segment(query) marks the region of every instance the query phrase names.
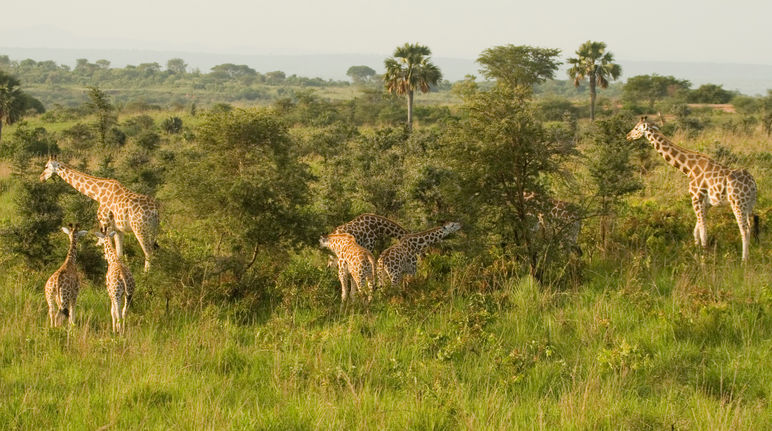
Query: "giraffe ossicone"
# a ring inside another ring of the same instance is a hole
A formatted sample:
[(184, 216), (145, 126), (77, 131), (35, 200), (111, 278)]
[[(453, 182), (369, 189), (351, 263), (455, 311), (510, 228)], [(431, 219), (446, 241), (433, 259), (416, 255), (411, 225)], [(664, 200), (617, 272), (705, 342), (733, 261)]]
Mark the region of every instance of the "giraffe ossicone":
[(117, 180), (92, 176), (68, 167), (61, 163), (54, 157), (50, 157), (40, 177), (41, 182), (56, 174), (81, 193), (100, 203), (97, 214), (100, 227), (110, 227), (117, 232), (114, 239), (116, 252), (119, 256), (123, 255), (123, 245), (124, 233), (133, 232), (136, 237), (145, 256), (145, 273), (149, 270), (151, 259), (157, 245), (156, 240), (159, 230), (160, 219), (159, 212), (159, 205), (155, 199), (149, 196), (133, 192), (121, 184)]
[(627, 140), (635, 140), (645, 136), (655, 149), (667, 162), (689, 177), (689, 191), (697, 221), (693, 233), (695, 241), (698, 245), (707, 246), (707, 234), (705, 220), (709, 207), (719, 205), (728, 202), (738, 223), (742, 241), (742, 258), (744, 262), (748, 260), (750, 236), (757, 230), (757, 219), (753, 212), (757, 195), (757, 186), (751, 174), (746, 169), (731, 169), (720, 164), (705, 154), (683, 148), (674, 144), (661, 132), (657, 126), (650, 123), (644, 115), (626, 136)]

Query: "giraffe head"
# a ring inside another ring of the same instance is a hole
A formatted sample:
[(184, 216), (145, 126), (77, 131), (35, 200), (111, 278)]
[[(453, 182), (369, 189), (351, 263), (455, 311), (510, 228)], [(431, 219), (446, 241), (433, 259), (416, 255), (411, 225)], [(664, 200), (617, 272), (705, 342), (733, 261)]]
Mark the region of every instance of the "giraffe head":
[(102, 227), (99, 232), (95, 232), (95, 236), (97, 236), (97, 246), (103, 246), (107, 247), (111, 246), (110, 242), (107, 240), (112, 237), (117, 233), (115, 231), (107, 227)]
[(78, 239), (89, 232), (86, 230), (79, 230), (79, 224), (74, 225), (70, 223), (67, 227), (61, 227), (62, 231), (70, 238), (70, 241), (74, 243)]
[(55, 156), (51, 156), (48, 161), (43, 172), (41, 173), (40, 178), (41, 181), (45, 181), (50, 178), (53, 174), (57, 174), (60, 167), (61, 167), (60, 163), (56, 160)]
[(445, 236), (455, 232), (461, 229), (461, 224), (457, 222), (447, 222), (442, 226), (442, 230), (443, 236)]
[(625, 136), (628, 141), (636, 140), (642, 137), (646, 131), (650, 129), (653, 125), (649, 123), (646, 116), (642, 116), (639, 121), (631, 131)]

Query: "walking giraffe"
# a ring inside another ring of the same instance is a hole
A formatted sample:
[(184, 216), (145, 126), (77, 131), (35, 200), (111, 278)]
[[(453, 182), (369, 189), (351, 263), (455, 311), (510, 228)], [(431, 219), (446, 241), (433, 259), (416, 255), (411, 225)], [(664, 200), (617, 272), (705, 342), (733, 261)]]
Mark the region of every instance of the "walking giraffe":
[(757, 190), (755, 180), (746, 169), (730, 169), (718, 163), (706, 155), (677, 146), (664, 136), (656, 125), (648, 122), (647, 117), (644, 116), (627, 135), (627, 140), (636, 140), (644, 135), (664, 159), (689, 177), (689, 191), (697, 221), (693, 233), (696, 244), (707, 247), (707, 233), (705, 223), (707, 211), (711, 205), (716, 206), (728, 201), (736, 218), (742, 239), (742, 260), (747, 262), (749, 255), (749, 243), (752, 227), (755, 235), (758, 221), (753, 212), (756, 200)]
[[(320, 246), (327, 248), (335, 253), (338, 261), (338, 274), (342, 289), (342, 306), (346, 301), (350, 292), (352, 297), (357, 293), (367, 293), (368, 301), (372, 299), (372, 293), (374, 285), (375, 261), (371, 252), (358, 244), (353, 235), (346, 233), (333, 233), (328, 235), (320, 237)], [(367, 292), (362, 292), (365, 285), (369, 286)], [(350, 286), (353, 281), (354, 286)]]
[(50, 157), (40, 178), (44, 181), (56, 174), (81, 193), (95, 200), (100, 204), (97, 213), (100, 228), (110, 227), (117, 232), (115, 236), (115, 248), (118, 256), (123, 256), (123, 247), (124, 233), (133, 232), (139, 243), (145, 256), (144, 272), (149, 270), (151, 257), (157, 245), (156, 240), (159, 228), (159, 204), (151, 197), (133, 192), (125, 187), (116, 180), (91, 176), (68, 167), (54, 159)]
[[(102, 228), (101, 231), (95, 234), (98, 237), (97, 244), (103, 246), (104, 257), (108, 264), (108, 269), (106, 275), (106, 286), (111, 303), (112, 328), (114, 333), (123, 331), (123, 321), (126, 315), (128, 306), (130, 305), (134, 291), (135, 285), (133, 277), (127, 265), (124, 264), (113, 248), (109, 238), (117, 233), (107, 228)], [(122, 297), (124, 301), (123, 309), (119, 308)]]
[(450, 234), (457, 231), (462, 227), (459, 222), (448, 222), (441, 226), (421, 232), (409, 234), (402, 237), (399, 242), (388, 248), (379, 256), (377, 263), (378, 285), (383, 287), (386, 283), (387, 278), (393, 286), (400, 286), (404, 275), (412, 275), (416, 273), (418, 256), (424, 253), (429, 246), (440, 241)]
[(50, 276), (45, 286), (45, 295), (48, 306), (50, 323), (52, 327), (60, 326), (65, 318), (68, 318), (70, 325), (74, 325), (74, 309), (79, 291), (80, 283), (80, 277), (76, 267), (77, 247), (77, 240), (89, 231), (78, 231), (79, 226), (70, 224), (69, 227), (62, 227), (62, 231), (69, 236), (69, 247), (67, 255), (64, 262), (57, 271)]

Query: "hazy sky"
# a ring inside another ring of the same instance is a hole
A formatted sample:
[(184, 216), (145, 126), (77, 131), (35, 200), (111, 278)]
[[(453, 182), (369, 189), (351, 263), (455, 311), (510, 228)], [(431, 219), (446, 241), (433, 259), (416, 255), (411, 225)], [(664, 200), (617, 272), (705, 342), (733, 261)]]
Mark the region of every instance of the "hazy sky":
[(364, 1), (348, 0), (275, 0), (271, 1), (207, 0), (139, 0), (127, 1), (99, 0), (26, 0), (4, 2), (0, 27), (0, 47), (22, 47), (166, 50), (239, 54), (367, 54), (390, 55), (395, 47), (407, 41), (429, 45), (435, 57), (476, 58), (481, 51), (492, 46), (511, 43), (561, 49), (565, 57), (572, 55), (577, 46), (588, 39), (605, 41), (619, 60), (772, 64), (772, 24), (772, 0), (722, 0), (571, 1), (429, 0)]

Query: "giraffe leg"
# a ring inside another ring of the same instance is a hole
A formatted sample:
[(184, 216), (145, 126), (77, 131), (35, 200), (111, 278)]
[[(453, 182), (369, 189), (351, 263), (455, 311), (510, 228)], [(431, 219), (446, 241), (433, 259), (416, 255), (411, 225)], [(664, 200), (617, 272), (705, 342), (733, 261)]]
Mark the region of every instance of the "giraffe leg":
[(705, 222), (708, 206), (706, 199), (707, 194), (705, 191), (697, 190), (691, 190), (693, 208), (697, 219), (693, 234), (695, 240), (695, 244), (700, 245), (703, 247), (707, 247), (707, 234)]
[(727, 198), (737, 221), (741, 236), (742, 242), (742, 259), (743, 263), (747, 262), (749, 255), (749, 246), (752, 229), (753, 211), (756, 200), (756, 183), (750, 174), (744, 170), (731, 172), (727, 180)]
[(116, 231), (116, 234), (114, 235), (115, 249), (116, 253), (119, 257), (123, 255), (124, 233), (120, 231)]
[(145, 256), (144, 268), (144, 272), (148, 272), (150, 267), (150, 262), (152, 255), (154, 251), (154, 238), (146, 233), (139, 230), (134, 230), (135, 235)]
[(342, 304), (346, 302), (348, 298), (348, 274), (343, 266), (344, 264), (339, 259), (339, 265), (338, 274), (341, 285), (341, 298)]

